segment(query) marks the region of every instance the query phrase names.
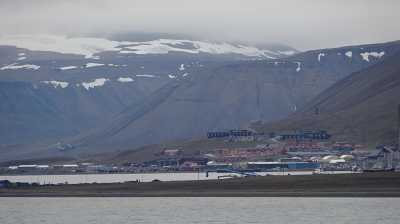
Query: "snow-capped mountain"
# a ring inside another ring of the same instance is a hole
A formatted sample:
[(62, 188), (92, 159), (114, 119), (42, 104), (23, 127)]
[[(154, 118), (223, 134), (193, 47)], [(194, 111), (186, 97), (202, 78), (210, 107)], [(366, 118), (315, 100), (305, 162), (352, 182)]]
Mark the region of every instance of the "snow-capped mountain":
[[(59, 142), (69, 142), (65, 137), (78, 136), (78, 140), (71, 142), (76, 146), (74, 154), (133, 148), (145, 144), (201, 136), (207, 131), (228, 128), (239, 128), (255, 120), (271, 121), (282, 118), (301, 107), (308, 101), (343, 77), (377, 63), (400, 50), (399, 42), (318, 50), (301, 53), (287, 47), (264, 48), (226, 43), (216, 43), (178, 38), (174, 39), (162, 38), (135, 40), (130, 39), (72, 38), (48, 36), (34, 38), (26, 36), (14, 39), (5, 37), (0, 38), (0, 136), (0, 152), (2, 158), (10, 158), (16, 155), (33, 156), (40, 152), (47, 155), (68, 153), (52, 148), (41, 148), (31, 147), (35, 141), (44, 147)], [(29, 152), (19, 145), (29, 144)]]
[(196, 137), (201, 138), (207, 131), (214, 130), (242, 128), (255, 121), (261, 121), (268, 122), (282, 119), (290, 114), (299, 110), (309, 101), (323, 91), (352, 73), (360, 71), (381, 62), (386, 58), (400, 52), (400, 41), (382, 44), (354, 46), (330, 49), (322, 49), (301, 53), (285, 59), (237, 62), (204, 70), (195, 75), (176, 83), (169, 83), (152, 95), (139, 107), (135, 106), (129, 107), (116, 117), (108, 124), (94, 132), (84, 135), (72, 144), (81, 150), (87, 152), (95, 149), (98, 152), (113, 147), (121, 149), (131, 149), (142, 145)]
[(198, 41), (178, 39), (159, 39), (139, 42), (127, 41), (116, 41), (100, 38), (78, 37), (70, 37), (50, 35), (15, 35), (13, 36), (0, 36), (0, 45), (9, 46), (14, 46), (32, 51), (43, 51), (54, 52), (64, 54), (68, 54), (83, 55), (85, 58), (100, 59), (99, 54), (105, 52), (113, 52), (119, 54), (137, 54), (141, 55), (152, 54), (159, 54), (178, 53), (199, 54), (224, 55), (234, 54), (246, 57), (273, 58), (273, 59), (290, 55), (295, 54), (297, 50), (275, 50), (261, 49), (256, 47), (239, 44), (223, 43), (204, 41)]
[(53, 83), (66, 82), (65, 88), (86, 88), (84, 83), (88, 83), (103, 79), (111, 82), (104, 82), (91, 88), (104, 86), (105, 83), (111, 83), (126, 78), (132, 79), (132, 83), (137, 79), (157, 79), (152, 82), (164, 82), (189, 76), (197, 71), (208, 67), (239, 60), (255, 60), (281, 58), (299, 52), (294, 49), (281, 45), (269, 45), (273, 50), (240, 44), (222, 43), (194, 40), (157, 38), (153, 36), (147, 40), (134, 41), (131, 36), (127, 36), (127, 40), (112, 40), (104, 38), (82, 37), (70, 37), (51, 35), (15, 35), (11, 36), (0, 36), (0, 81), (16, 81), (33, 82), (39, 85), (48, 84), (56, 88), (60, 86)]
[(289, 47), (280, 45), (265, 47), (256, 47), (242, 44), (222, 43), (189, 39), (185, 37), (158, 35), (140, 35), (135, 34), (116, 37), (70, 37), (51, 35), (18, 35), (8, 36), (0, 35), (0, 97), (2, 103), (0, 107), (0, 145), (7, 148), (11, 145), (31, 144), (37, 142), (57, 141), (66, 136), (71, 136), (100, 125), (128, 106), (137, 104), (163, 86), (169, 83), (187, 79), (203, 70), (229, 63), (246, 60), (259, 60), (287, 56), (277, 51), (297, 51)]

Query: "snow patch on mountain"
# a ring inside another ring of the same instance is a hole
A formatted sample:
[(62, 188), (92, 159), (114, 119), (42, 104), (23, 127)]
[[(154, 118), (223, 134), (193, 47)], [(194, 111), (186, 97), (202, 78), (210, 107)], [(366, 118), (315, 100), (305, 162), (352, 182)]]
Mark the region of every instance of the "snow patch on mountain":
[(368, 62), (370, 61), (369, 57), (371, 56), (376, 58), (380, 58), (385, 55), (385, 52), (383, 51), (379, 52), (381, 53), (375, 52), (368, 52), (360, 53), (360, 54), (363, 59), (364, 60)]
[(116, 80), (119, 82), (133, 82), (134, 80), (130, 77), (120, 77)]
[(157, 77), (154, 75), (144, 74), (142, 75), (136, 75), (136, 77), (142, 77), (153, 78)]
[(28, 69), (37, 70), (41, 67), (40, 66), (31, 64), (18, 65), (17, 63), (12, 63), (14, 64), (7, 65), (1, 68), (0, 69), (1, 70), (11, 70), (24, 69)]
[(63, 36), (49, 35), (45, 35), (14, 35), (0, 36), (0, 45), (15, 46), (19, 48), (27, 49), (33, 51), (45, 51), (56, 52), (64, 54), (72, 54), (83, 55), (87, 58), (95, 57), (94, 54), (106, 51), (117, 51), (122, 50), (118, 46), (122, 44), (117, 41), (111, 41), (106, 39), (94, 38), (70, 38)]
[(296, 72), (300, 72), (301, 70), (301, 62), (295, 62), (297, 65)]
[(352, 51), (347, 51), (345, 54), (347, 57), (352, 58)]
[(318, 61), (320, 62), (322, 57), (326, 56), (326, 54), (324, 53), (319, 53), (318, 56)]
[(185, 65), (183, 64), (181, 64), (179, 68), (180, 71), (184, 71), (185, 69)]
[(123, 50), (118, 53), (125, 54), (167, 54), (171, 52), (178, 52), (194, 54), (202, 53), (217, 54), (238, 54), (251, 57), (259, 57), (276, 58), (276, 56), (279, 56), (279, 53), (266, 50), (262, 50), (255, 47), (240, 45), (236, 45), (225, 43), (215, 43), (198, 41), (184, 40), (161, 39), (157, 40), (142, 42), (137, 42), (131, 45), (134, 46), (123, 46)]
[(167, 76), (171, 79), (174, 79), (178, 76), (171, 74)]
[(28, 57), (23, 56), (22, 57), (18, 57), (17, 60), (19, 61), (24, 60)]
[(116, 64), (107, 64), (107, 66), (114, 67), (127, 67), (127, 65), (125, 64), (120, 65)]
[(69, 84), (68, 82), (58, 81), (53, 80), (51, 81), (42, 81), (42, 83), (49, 84), (53, 86), (55, 88), (61, 87), (62, 88), (66, 88), (70, 85)]
[(106, 82), (110, 80), (106, 78), (98, 78), (91, 82), (83, 82), (81, 83), (83, 87), (87, 90), (89, 90), (91, 88), (100, 87), (104, 85), (105, 85)]
[(89, 63), (85, 64), (85, 67), (88, 68), (95, 67), (104, 66), (104, 64), (98, 63)]
[(78, 67), (76, 66), (65, 66), (63, 67), (58, 68), (61, 70), (68, 70), (75, 69)]
[(294, 55), (296, 52), (292, 50), (289, 50), (285, 51), (278, 51), (279, 54), (281, 54), (289, 56)]

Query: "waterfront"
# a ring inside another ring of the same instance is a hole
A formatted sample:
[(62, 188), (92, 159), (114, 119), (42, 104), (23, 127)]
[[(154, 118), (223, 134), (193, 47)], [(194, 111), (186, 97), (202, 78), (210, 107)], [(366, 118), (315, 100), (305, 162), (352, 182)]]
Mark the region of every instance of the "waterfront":
[(318, 223), (331, 224), (354, 223), (373, 224), (377, 223), (384, 224), (396, 224), (400, 218), (400, 198), (394, 198), (2, 198), (0, 205), (0, 223), (5, 224), (17, 223), (48, 224), (66, 223), (73, 224), (83, 223), (87, 224), (118, 223), (183, 223), (187, 224), (194, 223), (230, 223), (234, 224), (245, 223), (272, 223), (276, 224), (285, 223), (311, 224)]
[(400, 173), (392, 172), (384, 172), (382, 173), (344, 174), (330, 175), (275, 175), (217, 180), (185, 181), (169, 181), (110, 183), (84, 184), (41, 185), (31, 184), (12, 184), (8, 187), (0, 188), (0, 197), (156, 197), (154, 196), (162, 197), (166, 196), (171, 197), (241, 197), (245, 196), (252, 197), (256, 196), (271, 197), (292, 197), (296, 196), (301, 197), (400, 197)]
[[(228, 175), (228, 173), (223, 173), (209, 172), (208, 178), (204, 172), (196, 173), (198, 172), (185, 172), (175, 173), (172, 172), (168, 173), (147, 173), (125, 174), (91, 174), (59, 175), (12, 175), (6, 176), (4, 175), (0, 176), (0, 180), (8, 180), (12, 182), (24, 182), (28, 183), (51, 184), (61, 184), (66, 183), (71, 184), (94, 183), (115, 183), (131, 181), (149, 182), (156, 179), (162, 181), (178, 181), (201, 180), (214, 180), (221, 176)], [(311, 175), (313, 171), (294, 171), (292, 172), (257, 172), (256, 174), (261, 176), (270, 175)], [(344, 171), (338, 171), (334, 172), (326, 172), (330, 174), (345, 173), (351, 173)], [(229, 174), (231, 175), (240, 176), (239, 174)]]

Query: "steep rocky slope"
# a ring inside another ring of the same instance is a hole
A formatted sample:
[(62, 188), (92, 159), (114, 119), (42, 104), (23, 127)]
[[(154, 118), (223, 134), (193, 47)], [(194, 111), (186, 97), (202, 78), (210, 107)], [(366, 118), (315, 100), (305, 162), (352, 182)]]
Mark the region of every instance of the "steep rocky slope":
[(280, 121), (264, 124), (259, 123), (254, 125), (257, 129), (269, 132), (272, 131), (276, 132), (297, 130), (304, 129), (325, 129), (332, 133), (335, 139), (356, 142), (361, 142), (373, 146), (377, 144), (396, 144), (398, 131), (397, 126), (398, 119), (397, 114), (398, 106), (400, 103), (400, 54), (396, 54), (371, 67), (365, 69), (355, 73), (343, 79), (325, 91), (320, 94), (302, 109), (288, 118)]
[(185, 78), (169, 86), (164, 86), (165, 90), (155, 94), (144, 102), (142, 106), (136, 106), (127, 109), (108, 125), (92, 132), (73, 142), (77, 150), (73, 153), (86, 152), (102, 152), (127, 149), (143, 145), (178, 139), (184, 139), (204, 136), (206, 131), (246, 127), (251, 121), (262, 121), (266, 122), (282, 119), (301, 108), (311, 99), (336, 82), (351, 73), (370, 66), (399, 51), (399, 41), (390, 43), (374, 45), (354, 46), (335, 49), (326, 49), (302, 53), (283, 60), (265, 61), (252, 61), (236, 63), (202, 71), (193, 76)]
[[(71, 54), (37, 51), (29, 51), (14, 47), (4, 47), (7, 57), (3, 57), (0, 75), (2, 82), (2, 124), (1, 155), (3, 159), (19, 157), (88, 155), (135, 148), (143, 145), (204, 136), (207, 131), (244, 127), (255, 121), (262, 121), (266, 122), (281, 119), (303, 107), (308, 101), (339, 80), (352, 73), (373, 65), (394, 54), (400, 50), (399, 42), (318, 50), (295, 54), (291, 57), (272, 59), (266, 55), (267, 50), (263, 51), (251, 49), (263, 56), (199, 52), (205, 47), (201, 45), (189, 45), (194, 42), (164, 43), (156, 42), (125, 45), (130, 53), (123, 53), (112, 51), (99, 52), (83, 56)], [(25, 57), (23, 64), (11, 62), (17, 57)], [(60, 150), (60, 145), (68, 145), (68, 150)], [(179, 46), (179, 51), (168, 51)], [(34, 142), (39, 142), (41, 147), (35, 146)]]

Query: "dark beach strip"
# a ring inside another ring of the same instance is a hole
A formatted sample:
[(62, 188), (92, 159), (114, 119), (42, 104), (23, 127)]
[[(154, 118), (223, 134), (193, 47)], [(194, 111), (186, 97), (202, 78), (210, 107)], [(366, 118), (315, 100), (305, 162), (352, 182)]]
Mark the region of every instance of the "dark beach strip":
[(400, 197), (400, 173), (392, 172), (384, 172), (380, 173), (314, 175), (253, 177), (219, 180), (185, 181), (158, 182), (140, 183), (133, 182), (100, 184), (80, 184), (49, 186), (32, 186), (16, 188), (4, 188), (0, 189), (0, 197), (257, 197), (261, 196), (266, 197)]

